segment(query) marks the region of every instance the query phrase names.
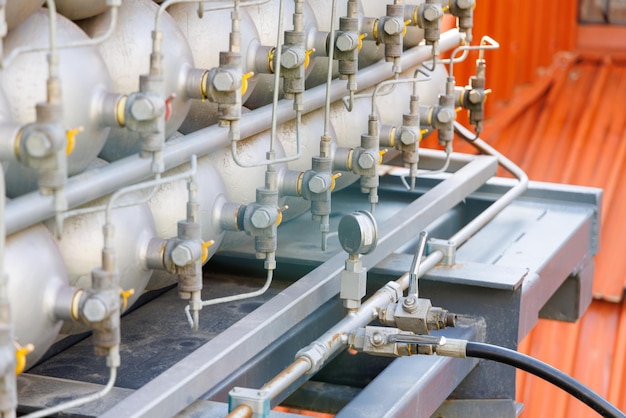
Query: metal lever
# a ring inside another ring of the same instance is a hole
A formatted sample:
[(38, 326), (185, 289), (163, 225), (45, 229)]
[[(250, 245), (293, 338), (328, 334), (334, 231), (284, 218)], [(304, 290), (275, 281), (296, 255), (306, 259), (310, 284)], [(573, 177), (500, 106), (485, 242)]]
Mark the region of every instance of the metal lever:
[(387, 336), (387, 343), (393, 343), (416, 344), (427, 345), (440, 346), (445, 345), (446, 341), (445, 337), (441, 336), (422, 335), (410, 334), (392, 334)]
[(418, 297), (418, 282), (417, 284), (419, 269), (421, 264), (421, 260), (425, 250), (426, 243), (428, 236), (428, 231), (422, 231), (419, 236), (418, 247), (417, 251), (412, 261), (411, 267), (409, 271), (409, 281), (408, 296), (415, 295), (413, 296)]

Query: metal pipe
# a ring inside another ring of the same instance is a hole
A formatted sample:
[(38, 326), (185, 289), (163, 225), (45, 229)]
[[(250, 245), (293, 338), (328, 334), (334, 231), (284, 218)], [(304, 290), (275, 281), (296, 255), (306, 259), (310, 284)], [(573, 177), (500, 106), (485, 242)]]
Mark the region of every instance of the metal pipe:
[(331, 94), (331, 86), (333, 71), (334, 52), (335, 42), (335, 25), (337, 1), (333, 0), (332, 5), (331, 14), (330, 31), (328, 41), (328, 63), (327, 72), (326, 93), (325, 102), (324, 125), (324, 129), (323, 133), (324, 137), (329, 137), (330, 116)]
[[(316, 372), (323, 363), (337, 351), (345, 346), (347, 342), (347, 334), (357, 328), (365, 326), (378, 317), (379, 310), (385, 307), (390, 303), (397, 302), (397, 296), (389, 289), (387, 285), (378, 291), (357, 310), (353, 311), (319, 338), (297, 354), (298, 358), (286, 369), (270, 382), (280, 377), (281, 387), (287, 387), (306, 374)], [(498, 199), (473, 220), (450, 238), (457, 249), (528, 188), (528, 177), (521, 169), (505, 156), (480, 139), (473, 140), (474, 134), (459, 123), (455, 121), (455, 128), (462, 137), (470, 142), (483, 153), (497, 157), (500, 165), (519, 179), (519, 183)], [(433, 268), (443, 259), (443, 253), (439, 251), (434, 251), (425, 258), (419, 267), (417, 277), (420, 277)], [(408, 288), (411, 274), (406, 273), (394, 282), (404, 291)], [(300, 361), (303, 356), (312, 366), (304, 372)], [(272, 391), (271, 398), (278, 396), (280, 392)]]
[[(346, 346), (348, 334), (357, 328), (363, 327), (378, 318), (379, 310), (391, 303), (398, 302), (397, 293), (387, 286), (378, 291), (371, 297), (357, 310), (351, 312), (339, 322), (306, 348), (318, 347), (323, 351), (321, 362), (325, 361), (338, 351)], [(273, 390), (268, 395), (272, 400), (281, 393), (278, 389), (287, 387), (294, 383), (303, 376), (317, 371), (320, 364), (315, 365), (309, 358), (307, 353), (300, 352), (299, 356), (294, 362), (268, 383), (266, 385), (279, 380), (281, 385), (275, 384), (269, 387)], [(443, 255), (439, 250), (428, 255), (420, 265), (419, 277), (433, 268), (443, 259)], [(408, 286), (409, 282), (409, 273), (406, 273), (394, 282), (404, 291)], [(306, 359), (306, 363), (311, 365), (306, 369), (302, 366), (306, 364), (300, 360)]]
[(116, 380), (117, 372), (117, 367), (110, 367), (110, 376), (107, 384), (101, 391), (76, 399), (48, 408), (40, 410), (24, 416), (24, 418), (39, 418), (55, 414), (64, 410), (77, 407), (87, 403), (95, 401), (107, 395), (113, 387)]
[(247, 405), (242, 404), (238, 406), (229, 413), (226, 418), (252, 418), (253, 416), (253, 410)]
[[(82, 41), (71, 42), (66, 44), (56, 45), (56, 49), (67, 49), (85, 47), (96, 46), (103, 42), (111, 36), (114, 31), (117, 24), (118, 14), (118, 5), (112, 5), (110, 8), (110, 12), (109, 25), (106, 31), (102, 35)], [(29, 53), (40, 52), (49, 50), (49, 47), (37, 47), (26, 46), (15, 48), (5, 57), (0, 61), (0, 67), (5, 68), (18, 56), (24, 53)], [(52, 9), (48, 13), (53, 14)], [(51, 19), (51, 25), (53, 24)], [(51, 31), (53, 30), (52, 26)]]
[[(263, 294), (268, 290), (271, 285), (273, 278), (273, 269), (268, 269), (265, 283), (260, 289), (251, 292), (239, 294), (206, 300), (202, 302), (202, 307), (231, 302), (255, 297), (259, 296)], [(195, 323), (198, 323), (190, 316), (190, 305), (186, 305), (184, 311), (188, 322), (193, 329)]]
[[(152, 175), (151, 162), (134, 155), (117, 161), (106, 166), (97, 168), (73, 177), (67, 182), (65, 189), (68, 206), (74, 208), (111, 193), (130, 183), (141, 181)], [(204, 155), (229, 144), (228, 132), (214, 125), (166, 143), (163, 150), (165, 169), (171, 169), (187, 162), (192, 154), (200, 156)], [(54, 215), (54, 208), (51, 197), (41, 195), (37, 192), (32, 192), (9, 201), (6, 208), (5, 220), (8, 234), (16, 232), (33, 224), (47, 219)], [(245, 137), (253, 136), (269, 128), (268, 123), (271, 116), (272, 105), (267, 105), (244, 116), (240, 122), (241, 133)], [(386, 79), (386, 62), (380, 62), (358, 72), (358, 84), (366, 89)], [(416, 66), (430, 57), (430, 47), (420, 46), (403, 53), (402, 65), (408, 68)], [(325, 86), (321, 85), (307, 91), (307, 107), (311, 112), (320, 108), (325, 104)], [(442, 34), (441, 44), (443, 49), (448, 50), (459, 44), (462, 35), (455, 29)], [(279, 123), (285, 123), (293, 118), (294, 112), (290, 102), (280, 101), (277, 115)], [(335, 101), (341, 99), (345, 88), (343, 80), (334, 80), (332, 84), (333, 90), (331, 97)]]
[(503, 209), (510, 204), (513, 200), (521, 195), (528, 188), (529, 179), (525, 172), (508, 158), (481, 139), (474, 140), (475, 134), (458, 122), (455, 122), (454, 126), (457, 133), (483, 153), (497, 157), (499, 164), (517, 178), (519, 182), (516, 186), (511, 189), (458, 232), (452, 236), (450, 240), (455, 242), (459, 245), (467, 240), (497, 215)]
[(311, 365), (310, 361), (306, 358), (302, 357), (297, 359), (286, 369), (264, 385), (261, 389), (261, 391), (265, 391), (269, 393), (270, 398), (274, 398), (287, 389), (292, 382), (289, 377), (291, 375), (304, 374), (310, 369)]

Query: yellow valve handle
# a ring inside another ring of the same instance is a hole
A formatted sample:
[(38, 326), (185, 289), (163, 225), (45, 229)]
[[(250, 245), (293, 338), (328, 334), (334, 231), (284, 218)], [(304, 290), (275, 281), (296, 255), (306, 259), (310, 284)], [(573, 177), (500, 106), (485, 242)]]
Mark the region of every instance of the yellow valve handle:
[(122, 311), (126, 309), (128, 304), (128, 300), (135, 292), (135, 290), (131, 288), (132, 289), (126, 290), (120, 289), (120, 295), (122, 299)]
[(209, 253), (208, 248), (214, 244), (215, 242), (214, 240), (210, 240), (208, 241), (203, 243), (202, 246), (202, 255), (201, 262), (204, 263), (205, 263), (208, 258)]
[(492, 92), (492, 89), (488, 89), (484, 91), (484, 98), (483, 103), (485, 103), (488, 97), (488, 94), (489, 96)]
[(283, 217), (282, 212), (286, 211), (289, 207), (288, 205), (284, 205), (286, 206), (279, 207), (278, 210), (278, 214), (276, 224), (278, 227), (282, 222)]
[(16, 376), (21, 374), (24, 370), (26, 365), (26, 356), (34, 350), (34, 344), (26, 344), (24, 347), (15, 342), (16, 349), (15, 353), (16, 357), (16, 361), (15, 374)]
[(455, 109), (456, 113), (458, 113), (464, 108), (460, 107), (456, 107)]
[(363, 40), (369, 35), (366, 33), (362, 33), (364, 34), (359, 35), (358, 47), (358, 51), (360, 51), (361, 50), (363, 45)]
[(379, 150), (379, 159), (378, 163), (379, 165), (382, 164), (383, 156), (389, 151), (386, 149), (382, 149), (384, 150)]
[(306, 51), (305, 53), (304, 68), (307, 69), (310, 63), (310, 55), (314, 53), (317, 50), (314, 48), (311, 49)]
[(412, 23), (412, 20), (408, 20), (404, 21), (404, 26), (402, 34), (403, 37), (406, 36), (407, 31), (407, 27)]
[(242, 96), (245, 95), (246, 92), (248, 88), (248, 80), (252, 77), (254, 76), (254, 72), (248, 72), (242, 76), (241, 92)]
[(335, 188), (336, 184), (336, 179), (340, 177), (341, 177), (342, 174), (340, 173), (336, 173), (331, 176), (331, 185), (330, 189), (331, 193)]
[(422, 140), (424, 135), (426, 135), (429, 131), (429, 129), (422, 129), (421, 131), (420, 129), (420, 134), (419, 141), (421, 141)]
[(443, 12), (446, 13), (449, 11), (450, 7), (450, 5), (445, 5), (447, 6), (443, 6), (442, 9)]
[(66, 132), (67, 143), (66, 148), (66, 155), (70, 155), (74, 149), (75, 147), (76, 137), (80, 132), (84, 131), (84, 127), (81, 126), (67, 131)]

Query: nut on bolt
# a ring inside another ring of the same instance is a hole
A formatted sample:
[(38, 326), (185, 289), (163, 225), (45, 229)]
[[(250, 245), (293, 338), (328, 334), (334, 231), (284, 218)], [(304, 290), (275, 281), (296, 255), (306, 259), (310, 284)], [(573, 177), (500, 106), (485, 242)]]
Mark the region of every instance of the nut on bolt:
[(140, 121), (144, 121), (152, 119), (155, 115), (155, 109), (154, 105), (151, 100), (146, 97), (137, 97), (132, 103), (130, 109), (131, 114), (136, 120)]
[(408, 145), (416, 143), (418, 140), (418, 136), (414, 131), (407, 129), (402, 130), (402, 131), (400, 135), (400, 139), (403, 144)]
[(255, 210), (250, 219), (251, 222), (254, 227), (260, 229), (266, 228), (270, 226), (272, 222), (272, 218), (270, 213), (264, 208), (260, 208)]
[(358, 40), (355, 40), (354, 37), (347, 33), (342, 33), (337, 37), (336, 44), (337, 49), (343, 52), (351, 51), (357, 48), (358, 44)]
[(284, 68), (291, 69), (295, 68), (300, 65), (304, 62), (304, 57), (301, 57), (299, 53), (293, 49), (290, 48), (283, 51), (281, 55), (281, 64)]
[(438, 19), (442, 16), (438, 7), (434, 5), (425, 5), (425, 7), (423, 11), (423, 18), (427, 21), (432, 22)]
[(321, 193), (327, 190), (329, 186), (327, 183), (326, 179), (322, 176), (318, 174), (318, 175), (313, 176), (309, 181), (308, 185), (309, 189), (312, 193)]
[(105, 319), (107, 315), (107, 308), (104, 302), (98, 298), (92, 297), (86, 300), (83, 306), (82, 312), (85, 319), (90, 322), (99, 322)]
[(362, 153), (359, 157), (358, 162), (359, 166), (363, 169), (368, 169), (372, 168), (376, 164), (376, 160), (372, 154), (368, 153)]
[(173, 263), (180, 267), (184, 267), (193, 261), (193, 252), (191, 248), (187, 245), (183, 243), (178, 245), (172, 250), (171, 256)]
[(236, 81), (232, 74), (228, 71), (221, 70), (216, 72), (213, 78), (212, 83), (215, 89), (219, 91), (231, 91), (236, 90), (237, 86)]
[(454, 111), (447, 108), (441, 108), (437, 113), (436, 117), (438, 122), (441, 123), (449, 123), (454, 120)]
[(379, 346), (383, 345), (386, 341), (386, 339), (381, 333), (377, 332), (375, 332), (371, 337), (370, 341), (373, 346)]
[(482, 94), (478, 91), (473, 89), (469, 91), (468, 96), (469, 101), (473, 104), (477, 104), (481, 103), (482, 99)]
[(49, 137), (44, 132), (37, 130), (33, 130), (27, 137), (24, 145), (27, 152), (29, 156), (39, 158), (43, 157), (49, 154), (52, 149), (52, 143)]
[(400, 33), (404, 30), (404, 26), (402, 22), (395, 18), (387, 18), (384, 23), (383, 28), (386, 34), (391, 35), (396, 35)]

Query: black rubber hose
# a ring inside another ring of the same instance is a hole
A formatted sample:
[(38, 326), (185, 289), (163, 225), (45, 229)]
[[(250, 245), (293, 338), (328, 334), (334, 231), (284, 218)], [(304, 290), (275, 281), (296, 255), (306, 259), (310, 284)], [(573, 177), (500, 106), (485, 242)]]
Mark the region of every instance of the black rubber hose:
[(545, 380), (562, 389), (580, 400), (600, 414), (605, 417), (621, 418), (625, 418), (626, 415), (608, 401), (592, 390), (561, 371), (534, 358), (510, 349), (485, 343), (468, 342), (466, 348), (466, 356), (495, 361), (509, 365), (533, 374)]

